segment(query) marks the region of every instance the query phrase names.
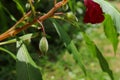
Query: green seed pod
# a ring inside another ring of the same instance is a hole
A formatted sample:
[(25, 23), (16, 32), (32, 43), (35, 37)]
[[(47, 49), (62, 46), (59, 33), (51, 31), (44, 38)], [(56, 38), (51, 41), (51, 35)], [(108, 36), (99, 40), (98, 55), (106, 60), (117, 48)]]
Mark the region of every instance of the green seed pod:
[(28, 11), (30, 8), (30, 4), (28, 3), (27, 2), (25, 6)]
[(66, 4), (67, 5), (63, 5), (62, 8), (65, 12), (66, 11), (68, 10), (68, 5)]
[(78, 8), (83, 7), (84, 7), (83, 3), (80, 1), (77, 2), (77, 7), (80, 7)]
[(70, 21), (78, 21), (77, 17), (71, 12), (67, 12), (69, 13), (66, 13), (66, 17), (65, 18)]
[(48, 42), (46, 38), (47, 37), (42, 37), (39, 43), (39, 47), (40, 51), (44, 54), (46, 54), (48, 50)]

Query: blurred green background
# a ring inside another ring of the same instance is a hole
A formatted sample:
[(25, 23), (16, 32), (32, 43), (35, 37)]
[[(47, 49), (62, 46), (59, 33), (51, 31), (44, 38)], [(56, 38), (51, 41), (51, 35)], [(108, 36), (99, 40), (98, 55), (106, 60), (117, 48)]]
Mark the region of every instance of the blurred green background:
[[(36, 28), (32, 27), (17, 35), (18, 36), (20, 36), (28, 33), (32, 33), (39, 32), (38, 36), (30, 40), (26, 40), (26, 44), (30, 54), (34, 60), (40, 67), (42, 71), (43, 79), (46, 80), (110, 80), (109, 76), (101, 70), (98, 60), (91, 54), (90, 54), (88, 49), (87, 49), (84, 41), (80, 31), (86, 31), (89, 35), (90, 38), (94, 41), (105, 57), (109, 63), (110, 67), (113, 71), (115, 79), (116, 80), (120, 80), (120, 43), (119, 43), (118, 47), (117, 54), (115, 55), (111, 44), (109, 40), (106, 38), (104, 33), (102, 24), (97, 25), (85, 24), (83, 23), (83, 19), (85, 11), (85, 8), (82, 0), (76, 0), (76, 1), (73, 6), (75, 9), (74, 11), (77, 18), (78, 18), (79, 24), (79, 29), (78, 27), (75, 23), (68, 20), (68, 22), (60, 20), (58, 20), (61, 26), (69, 35), (73, 40), (75, 44), (79, 50), (79, 54), (80, 53), (84, 64), (87, 70), (88, 75), (86, 78), (78, 64), (75, 61), (72, 54), (69, 54), (54, 28), (49, 19), (45, 21), (44, 22), (45, 30), (47, 34), (47, 38), (49, 43), (49, 50), (46, 55), (47, 56), (41, 56), (41, 53), (38, 46), (40, 38), (41, 38), (41, 33)], [(28, 1), (26, 0), (0, 0), (0, 25), (1, 29), (0, 30), (0, 34), (1, 34), (11, 27), (13, 25), (17, 22), (15, 21), (18, 20), (22, 17), (24, 13), (29, 11), (29, 8), (27, 7)], [(16, 61), (13, 60), (10, 55), (9, 55), (4, 52), (0, 51), (0, 80), (16, 80), (16, 70), (15, 64), (16, 66)], [(38, 12), (45, 13), (49, 11), (53, 6), (54, 2), (53, 0), (35, 0), (34, 6), (36, 11)], [(16, 54), (16, 45), (17, 44), (14, 43), (10, 44), (0, 46), (2, 47), (9, 50), (15, 54)], [(117, 7), (119, 10), (120, 8), (120, 4), (119, 0), (109, 0), (111, 1), (110, 3)], [(69, 7), (66, 11), (63, 7), (57, 11), (67, 13), (71, 11)], [(19, 26), (20, 26), (24, 24), (20, 24)], [(13, 36), (12, 38), (8, 38), (10, 39), (14, 38)], [(30, 20), (33, 18), (29, 18)], [(119, 40), (120, 41), (120, 37)]]

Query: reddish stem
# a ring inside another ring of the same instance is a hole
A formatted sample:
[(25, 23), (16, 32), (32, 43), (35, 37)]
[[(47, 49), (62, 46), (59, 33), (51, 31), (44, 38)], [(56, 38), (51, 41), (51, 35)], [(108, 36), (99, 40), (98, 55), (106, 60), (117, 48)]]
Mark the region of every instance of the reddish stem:
[[(55, 6), (46, 14), (33, 20), (32, 22), (28, 23), (27, 23), (23, 26), (20, 28), (16, 28), (16, 25), (14, 26), (10, 29), (4, 33), (0, 35), (0, 41), (1, 41), (9, 37), (14, 36), (24, 30), (25, 30), (33, 24), (37, 22), (39, 20), (41, 22), (42, 22), (48, 18), (54, 15), (54, 12), (58, 9), (63, 5), (67, 3), (67, 0), (63, 0), (55, 4)], [(18, 22), (21, 21), (20, 19)]]

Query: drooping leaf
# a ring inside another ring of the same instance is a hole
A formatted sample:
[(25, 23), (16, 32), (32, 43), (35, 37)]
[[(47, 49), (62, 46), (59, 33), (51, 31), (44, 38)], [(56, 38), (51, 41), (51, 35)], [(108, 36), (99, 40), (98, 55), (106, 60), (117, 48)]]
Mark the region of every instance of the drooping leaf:
[(118, 41), (117, 32), (114, 26), (113, 19), (112, 21), (111, 16), (106, 14), (105, 16), (106, 18), (104, 22), (104, 30), (105, 34), (107, 37), (112, 43), (114, 50), (115, 54), (117, 49), (118, 43)]
[(14, 60), (16, 60), (16, 56), (13, 54), (15, 53), (13, 53), (8, 50), (4, 48), (0, 47), (0, 50), (5, 52), (9, 54)]
[(23, 40), (21, 40), (17, 42), (17, 46), (18, 50), (17, 55), (17, 69), (16, 67), (17, 71), (17, 80), (42, 80), (42, 76), (40, 70), (40, 69), (35, 63), (30, 56), (28, 52), (26, 47), (22, 41)]
[(102, 8), (103, 12), (110, 15), (114, 23), (116, 29), (119, 34), (120, 34), (120, 21), (119, 23), (120, 19), (120, 13), (111, 5), (106, 1), (104, 0), (93, 0), (96, 2), (99, 4), (100, 4), (101, 8)]
[(98, 57), (99, 61), (101, 67), (104, 72), (107, 72), (111, 79), (114, 80), (113, 73), (109, 66), (108, 62), (106, 60), (98, 48), (96, 46), (97, 59)]
[(112, 78), (110, 79), (114, 80), (113, 74), (111, 69), (110, 69), (109, 65), (107, 61), (104, 57), (100, 51), (94, 43), (95, 42), (91, 41), (91, 39), (86, 35), (88, 34), (83, 33), (84, 38), (89, 50), (91, 51), (91, 53), (95, 55), (95, 58), (96, 56), (99, 61), (101, 67), (103, 71), (108, 73), (108, 75)]
[(62, 30), (62, 26), (61, 26), (54, 20), (52, 20), (54, 26), (57, 32), (64, 43), (70, 53), (72, 53), (74, 58), (76, 61), (78, 63), (85, 74), (86, 76), (86, 70), (82, 62), (81, 57), (76, 47), (73, 42), (73, 40), (72, 42), (69, 36), (64, 30), (63, 28)]

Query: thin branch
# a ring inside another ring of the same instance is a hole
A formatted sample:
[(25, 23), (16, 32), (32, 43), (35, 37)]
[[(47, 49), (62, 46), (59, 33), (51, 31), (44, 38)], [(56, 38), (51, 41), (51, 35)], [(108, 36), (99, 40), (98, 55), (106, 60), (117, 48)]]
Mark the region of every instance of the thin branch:
[(4, 35), (9, 33), (16, 28), (17, 25), (22, 22), (25, 18), (30, 16), (31, 15), (31, 11), (28, 12), (28, 13), (23, 16), (20, 20), (15, 23), (17, 24), (15, 24), (9, 29), (7, 31), (0, 35), (0, 41), (1, 39), (1, 38), (6, 37), (6, 35)]
[(37, 22), (41, 25), (42, 33), (43, 31), (43, 36), (47, 36), (46, 35), (45, 29), (42, 23), (41, 21), (40, 23), (39, 19)]
[(57, 3), (57, 2), (58, 1), (54, 0), (54, 5)]
[[(35, 19), (31, 22), (30, 23), (26, 23), (25, 25), (20, 28), (17, 28), (13, 26), (13, 27), (4, 33), (0, 35), (0, 41), (1, 41), (9, 37), (15, 36), (17, 34), (24, 30), (25, 30), (33, 24), (37, 22), (39, 20), (41, 22), (42, 22), (48, 18), (54, 15), (55, 11), (61, 7), (62, 6), (66, 4), (68, 0), (63, 0), (55, 4), (55, 6), (46, 14)], [(15, 23), (18, 24), (19, 23), (19, 21), (21, 21), (20, 19), (18, 22), (18, 23)], [(15, 25), (15, 26), (16, 26), (16, 25)]]

